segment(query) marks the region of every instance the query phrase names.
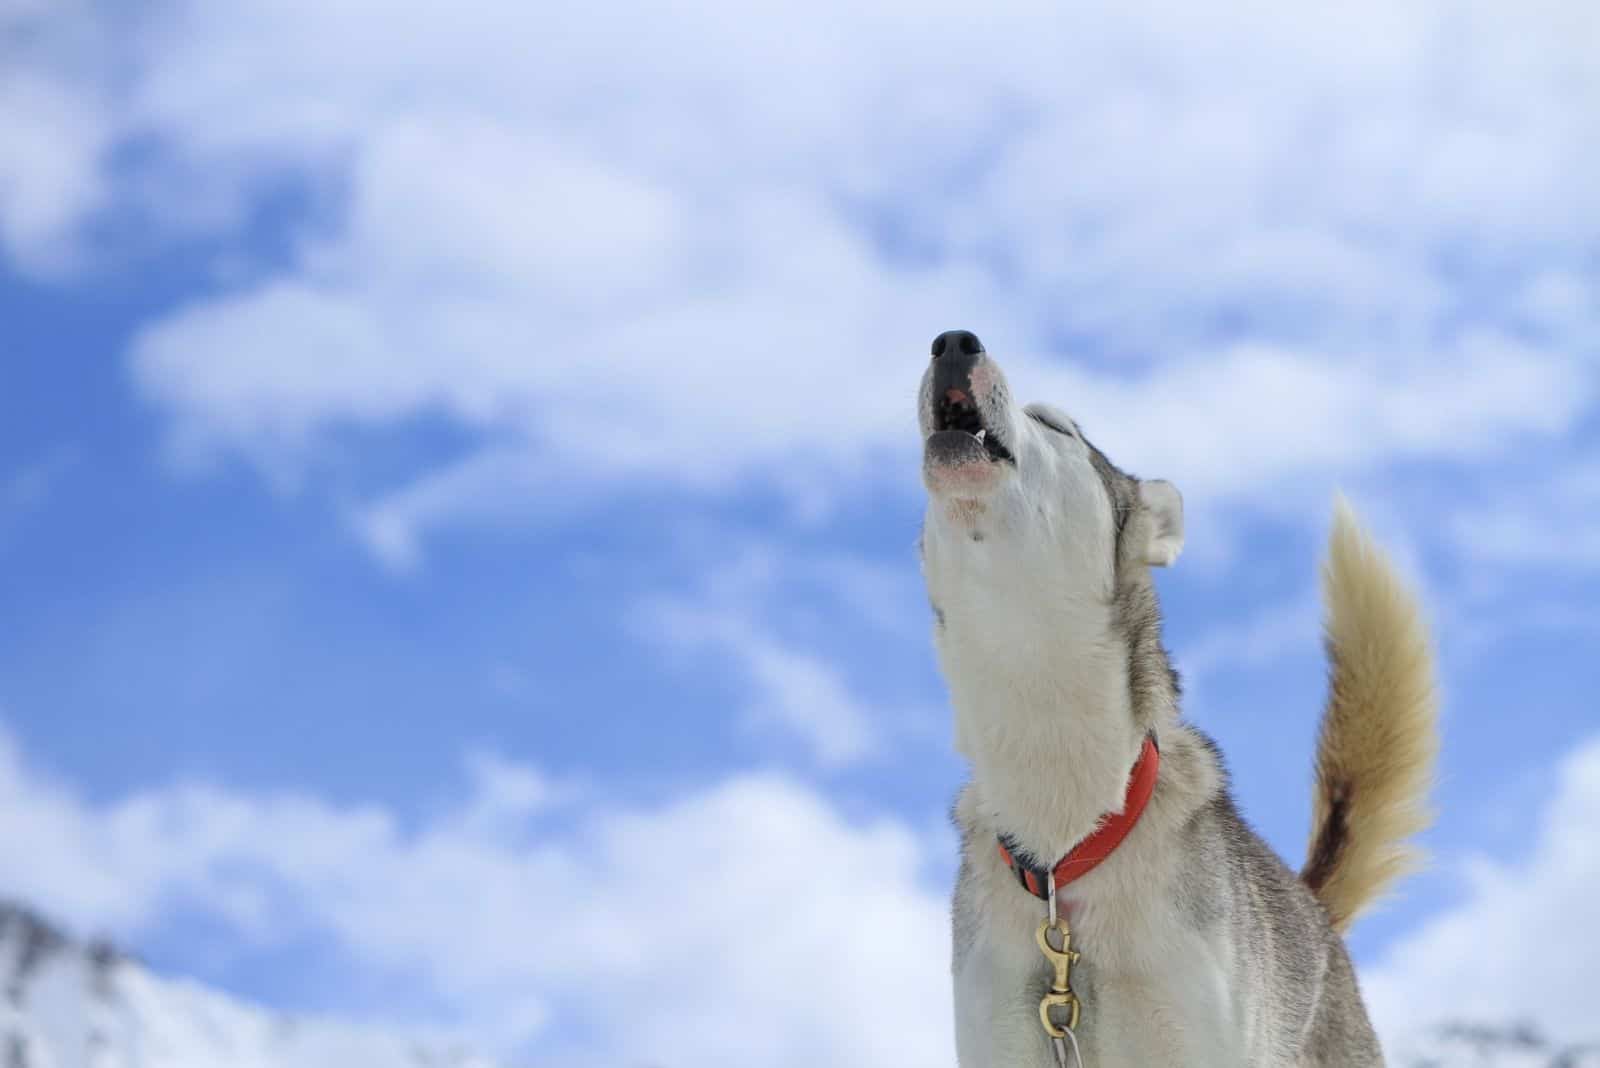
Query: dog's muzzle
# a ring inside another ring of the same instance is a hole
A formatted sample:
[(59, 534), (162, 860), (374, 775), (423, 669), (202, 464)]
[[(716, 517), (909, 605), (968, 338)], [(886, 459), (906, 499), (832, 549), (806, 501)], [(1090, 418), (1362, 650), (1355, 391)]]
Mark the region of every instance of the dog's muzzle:
[(928, 394), (930, 434), (925, 444), (925, 463), (936, 466), (954, 467), (977, 462), (1015, 462), (998, 429), (986, 415), (994, 409), (991, 395), (999, 379), (997, 371), (979, 339), (971, 331), (955, 330), (940, 334), (932, 344), (932, 364)]

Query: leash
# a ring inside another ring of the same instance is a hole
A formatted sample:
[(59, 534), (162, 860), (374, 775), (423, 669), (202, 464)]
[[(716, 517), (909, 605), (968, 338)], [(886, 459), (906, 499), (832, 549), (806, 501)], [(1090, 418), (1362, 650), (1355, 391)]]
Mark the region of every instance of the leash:
[[(1058, 1068), (1084, 1068), (1075, 1033), (1081, 1014), (1081, 1003), (1070, 987), (1070, 970), (1081, 954), (1070, 949), (1071, 933), (1069, 923), (1058, 913), (1055, 875), (1053, 871), (1047, 875), (1047, 916), (1036, 931), (1036, 939), (1041, 951), (1054, 972), (1050, 988), (1040, 1002), (1039, 1013), (1042, 1026), (1053, 1047)], [(1064, 1010), (1068, 1016), (1064, 1025), (1058, 1025), (1052, 1019), (1052, 1010)], [(1050, 937), (1052, 931), (1060, 936), (1060, 947), (1053, 946)], [(1070, 1043), (1071, 1059), (1070, 1064), (1067, 1056)]]

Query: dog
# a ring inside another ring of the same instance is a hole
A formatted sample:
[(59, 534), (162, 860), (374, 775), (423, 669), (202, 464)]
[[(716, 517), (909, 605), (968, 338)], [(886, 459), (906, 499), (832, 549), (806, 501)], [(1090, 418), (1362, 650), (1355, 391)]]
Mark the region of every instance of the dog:
[(928, 501), (920, 547), (938, 657), (954, 709), (954, 743), (972, 770), (952, 809), (962, 852), (952, 906), (957, 1057), (962, 1068), (1118, 1068), (1122, 1066), (1363, 1068), (1384, 1063), (1341, 933), (1419, 856), (1405, 841), (1428, 825), (1426, 803), (1438, 744), (1433, 656), (1418, 606), (1341, 499), (1337, 504), (1324, 582), (1330, 685), (1318, 743), (1309, 860), (1296, 876), (1249, 827), (1234, 806), (1221, 756), (1211, 739), (1179, 717), (1179, 681), (1165, 649), (1152, 569), (1172, 565), (1183, 546), (1183, 504), (1173, 484), (1126, 475), (1089, 441), (1071, 417), (1053, 406), (1015, 404), (1001, 368), (970, 331), (949, 331), (935, 340), (917, 400)]

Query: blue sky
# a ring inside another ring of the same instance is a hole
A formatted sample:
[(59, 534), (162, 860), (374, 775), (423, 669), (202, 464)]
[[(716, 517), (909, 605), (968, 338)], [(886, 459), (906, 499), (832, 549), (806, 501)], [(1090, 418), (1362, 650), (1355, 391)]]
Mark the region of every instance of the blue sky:
[[(1189, 506), (1189, 547), (1161, 585), (1190, 715), (1224, 744), (1247, 816), (1292, 860), (1302, 851), (1320, 681), (1315, 572), (1334, 490), (1346, 490), (1424, 594), (1438, 632), (1447, 710), (1434, 867), (1352, 937), (1387, 1028), (1477, 1006), (1482, 948), (1472, 929), (1581, 914), (1506, 962), (1544, 977), (1483, 1010), (1584, 1026), (1574, 992), (1593, 982), (1600, 779), (1591, 604), (1599, 572), (1600, 159), (1593, 15), (1578, 4), (1354, 6), (1319, 15), (1250, 4), (1202, 15), (1163, 3), (1069, 7), (627, 6), (602, 16), (472, 2), (447, 18), (408, 5), (13, 3), (0, 21), (0, 799), (0, 884), (82, 930), (110, 930), (156, 964), (283, 1007), (463, 1030), (508, 1056), (579, 1065), (642, 1052), (597, 1024), (615, 984), (646, 978), (668, 991), (644, 1020), (667, 1063), (878, 1063), (881, 1037), (861, 1007), (892, 987), (908, 1006), (945, 1003), (943, 900), (954, 859), (943, 812), (959, 779), (913, 551), (921, 508), (913, 398), (930, 337), (957, 325), (978, 331), (1025, 395), (1065, 406), (1123, 467), (1180, 484)], [(827, 992), (799, 1007), (751, 978), (746, 919)], [(948, 1064), (947, 1022), (915, 1053)], [(904, 975), (904, 941), (926, 944), (930, 966)]]

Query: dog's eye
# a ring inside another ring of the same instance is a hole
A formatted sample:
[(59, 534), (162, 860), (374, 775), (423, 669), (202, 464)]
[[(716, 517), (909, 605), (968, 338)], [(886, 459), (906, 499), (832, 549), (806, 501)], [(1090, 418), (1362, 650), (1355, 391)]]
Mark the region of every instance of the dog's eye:
[(1028, 411), (1029, 416), (1041, 425), (1047, 428), (1071, 438), (1075, 438), (1078, 436), (1075, 428), (1070, 423), (1051, 414), (1040, 411)]

